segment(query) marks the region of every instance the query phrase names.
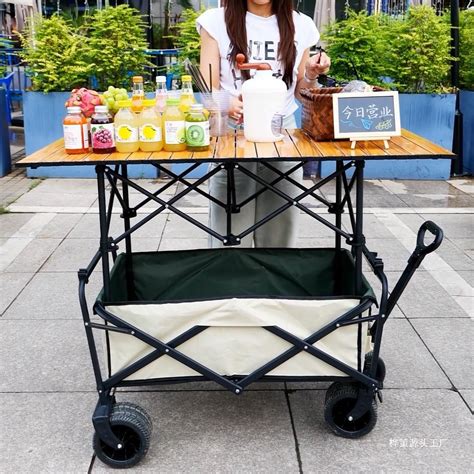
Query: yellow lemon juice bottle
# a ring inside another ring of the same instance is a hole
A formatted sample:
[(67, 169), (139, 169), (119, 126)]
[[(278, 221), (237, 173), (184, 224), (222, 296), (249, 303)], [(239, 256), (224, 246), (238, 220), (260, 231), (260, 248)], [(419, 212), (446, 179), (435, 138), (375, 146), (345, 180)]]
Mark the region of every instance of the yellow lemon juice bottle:
[(192, 77), (189, 75), (182, 75), (182, 86), (180, 98), (180, 102), (179, 107), (182, 112), (186, 114), (189, 110), (192, 104), (196, 103), (193, 91), (192, 82)]
[(185, 125), (185, 116), (179, 107), (179, 99), (175, 98), (167, 98), (167, 106), (162, 118), (164, 134), (164, 150), (174, 152), (186, 150)]
[(115, 116), (114, 123), (116, 143), (116, 151), (123, 153), (128, 153), (138, 151), (139, 147), (139, 120), (136, 114), (131, 111), (132, 102), (129, 100), (125, 101), (119, 101), (118, 105), (120, 109)]
[(154, 108), (155, 104), (155, 100), (143, 100), (143, 110), (139, 117), (139, 145), (141, 150), (152, 152), (159, 151), (163, 148), (162, 125), (161, 117)]

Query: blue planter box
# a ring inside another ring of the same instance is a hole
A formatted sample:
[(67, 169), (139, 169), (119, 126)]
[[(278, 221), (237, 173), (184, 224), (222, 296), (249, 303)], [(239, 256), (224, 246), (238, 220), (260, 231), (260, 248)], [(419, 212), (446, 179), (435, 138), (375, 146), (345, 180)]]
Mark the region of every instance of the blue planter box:
[[(65, 113), (64, 104), (70, 94), (69, 92), (54, 92), (46, 94), (41, 92), (25, 92), (23, 94), (23, 104), (26, 154), (29, 155), (63, 136), (62, 123)], [(27, 168), (27, 177), (84, 178), (90, 178), (95, 177), (94, 166), (50, 166), (33, 169)], [(129, 165), (129, 176), (136, 178), (156, 178), (157, 174), (156, 168), (150, 165)]]
[(463, 116), (463, 172), (472, 175), (474, 174), (474, 91), (464, 90), (460, 92), (460, 105)]
[[(401, 126), (449, 150), (452, 148), (454, 126), (455, 94), (400, 94), (400, 104)], [(366, 162), (365, 177), (375, 179), (407, 179), (444, 180), (450, 177), (451, 160), (427, 160), (407, 159), (405, 160), (385, 160)], [(335, 170), (334, 163), (329, 162), (321, 164), (321, 176), (325, 177)]]

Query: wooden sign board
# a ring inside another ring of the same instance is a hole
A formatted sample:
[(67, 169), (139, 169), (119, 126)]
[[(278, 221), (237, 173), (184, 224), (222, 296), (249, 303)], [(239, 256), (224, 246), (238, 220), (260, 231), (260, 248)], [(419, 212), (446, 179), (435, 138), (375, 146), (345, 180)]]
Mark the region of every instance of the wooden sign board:
[(392, 136), (400, 136), (401, 132), (398, 91), (382, 91), (380, 92), (358, 93), (343, 93), (333, 94), (334, 134), (336, 138), (349, 138), (353, 143), (352, 148), (355, 148), (355, 141), (370, 140), (384, 140), (386, 148), (388, 148), (387, 140)]

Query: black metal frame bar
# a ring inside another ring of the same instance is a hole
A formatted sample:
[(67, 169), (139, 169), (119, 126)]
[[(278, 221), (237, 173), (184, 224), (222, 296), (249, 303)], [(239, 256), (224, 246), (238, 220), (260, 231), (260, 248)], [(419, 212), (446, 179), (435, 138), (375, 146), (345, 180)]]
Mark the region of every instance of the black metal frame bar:
[[(211, 380), (239, 395), (250, 384), (258, 380), (350, 380), (358, 382), (361, 387), (360, 398), (351, 413), (357, 418), (364, 412), (363, 405), (370, 402), (370, 395), (380, 390), (383, 386), (375, 378), (384, 324), (409, 281), (425, 256), (439, 246), (443, 238), (442, 231), (432, 222), (425, 223), (419, 231), (416, 248), (409, 260), (406, 268), (389, 297), (387, 280), (381, 259), (367, 249), (363, 229), (363, 180), (364, 160), (336, 161), (336, 171), (308, 188), (290, 176), (304, 164), (304, 160), (283, 173), (271, 164), (271, 160), (262, 159), (262, 163), (276, 174), (276, 178), (268, 182), (249, 170), (238, 159), (227, 159), (214, 165), (205, 175), (191, 184), (185, 176), (202, 163), (194, 163), (182, 173), (176, 174), (157, 163), (153, 165), (171, 175), (171, 180), (153, 194), (128, 178), (127, 164), (115, 165), (100, 164), (96, 166), (98, 193), (100, 236), (99, 248), (87, 268), (79, 270), (79, 298), (99, 397), (99, 401), (93, 418), (95, 427), (101, 439), (112, 447), (118, 444), (108, 422), (112, 400), (111, 392), (115, 387), (142, 385), (146, 383), (168, 383), (174, 379), (146, 381), (125, 379), (164, 355), (171, 357), (199, 374), (198, 376), (176, 378), (177, 382), (196, 380)], [(131, 234), (165, 210), (172, 212), (228, 245), (238, 245), (241, 239), (293, 205), (335, 232), (335, 249), (341, 250), (343, 236), (351, 247), (355, 262), (355, 290), (360, 295), (362, 280), (362, 257), (364, 256), (382, 285), (378, 314), (371, 315), (370, 311), (374, 303), (371, 298), (364, 299), (355, 307), (304, 339), (298, 337), (277, 326), (265, 326), (264, 329), (291, 344), (291, 347), (249, 374), (222, 376), (179, 351), (180, 345), (208, 328), (196, 325), (168, 342), (163, 342), (112, 314), (105, 308), (110, 298), (110, 252), (115, 262), (118, 243), (124, 239), (128, 296), (134, 295)], [(370, 373), (363, 373), (360, 360), (356, 370), (315, 347), (315, 343), (337, 329), (352, 324), (358, 324), (360, 337), (362, 325), (372, 322), (371, 333), (374, 346)], [(102, 375), (93, 330), (104, 330), (108, 338), (109, 332), (120, 332), (139, 339), (153, 348), (152, 352), (105, 379)], [(194, 190), (224, 208), (227, 214), (226, 235), (221, 235), (185, 213), (176, 206), (176, 202)], [(306, 352), (342, 372), (343, 376), (287, 377), (272, 377), (268, 373), (301, 352)], [(238, 235), (232, 235), (232, 215), (264, 192), (272, 192), (285, 202), (280, 207)], [(104, 320), (104, 324), (91, 322), (85, 292), (86, 284), (100, 261), (102, 266), (103, 286), (102, 302), (94, 304), (94, 312)], [(226, 201), (222, 202), (198, 187), (220, 171), (226, 172), (228, 188)], [(240, 203), (236, 202), (236, 194), (234, 174), (237, 169), (262, 186), (257, 192)], [(113, 208), (115, 198), (122, 207), (121, 217), (124, 221), (124, 232), (116, 238), (109, 237)], [(328, 207), (328, 212), (335, 215), (335, 224), (315, 213), (300, 202), (309, 195)], [(333, 179), (336, 184), (335, 204), (314, 193)], [(285, 179), (302, 192), (295, 197), (289, 196), (275, 186)], [(137, 210), (150, 202), (158, 206), (132, 226), (131, 219), (137, 217)], [(159, 196), (174, 183), (182, 183), (185, 189), (166, 200)], [(146, 197), (134, 207), (130, 207), (129, 188), (134, 189)], [(347, 206), (353, 233), (342, 230), (342, 215)], [(423, 240), (427, 230), (435, 235), (435, 241), (426, 247)], [(106, 177), (110, 186), (110, 197), (107, 203), (105, 181)], [(355, 185), (356, 191), (355, 213), (351, 195)], [(356, 171), (348, 182), (347, 173), (354, 166)], [(118, 182), (123, 186), (120, 193)]]

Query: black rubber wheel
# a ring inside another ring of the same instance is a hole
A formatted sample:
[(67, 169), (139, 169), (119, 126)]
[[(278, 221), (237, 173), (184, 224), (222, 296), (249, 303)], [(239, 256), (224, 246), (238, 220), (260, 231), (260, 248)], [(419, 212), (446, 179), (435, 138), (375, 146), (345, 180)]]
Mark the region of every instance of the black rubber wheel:
[(114, 468), (128, 468), (134, 466), (140, 462), (149, 450), (152, 428), (151, 420), (146, 411), (137, 405), (129, 403), (117, 403), (113, 408), (110, 418), (110, 422), (112, 430), (117, 437), (122, 442), (123, 448), (119, 449), (110, 447), (100, 439), (96, 433), (94, 433), (93, 442), (93, 448), (97, 457), (104, 463)]
[(356, 384), (340, 383), (334, 383), (328, 390), (325, 404), (324, 415), (325, 420), (328, 425), (335, 434), (347, 438), (359, 438), (369, 433), (375, 427), (377, 419), (377, 405), (374, 397), (369, 409), (363, 416), (356, 420), (348, 421), (347, 416), (354, 407), (358, 397), (358, 388)]
[[(378, 360), (375, 378), (380, 382), (384, 382), (386, 375), (386, 367), (383, 359), (379, 356)], [(365, 359), (363, 373), (367, 375), (369, 374), (371, 369), (372, 363), (372, 355), (373, 355), (372, 351), (366, 354)]]

